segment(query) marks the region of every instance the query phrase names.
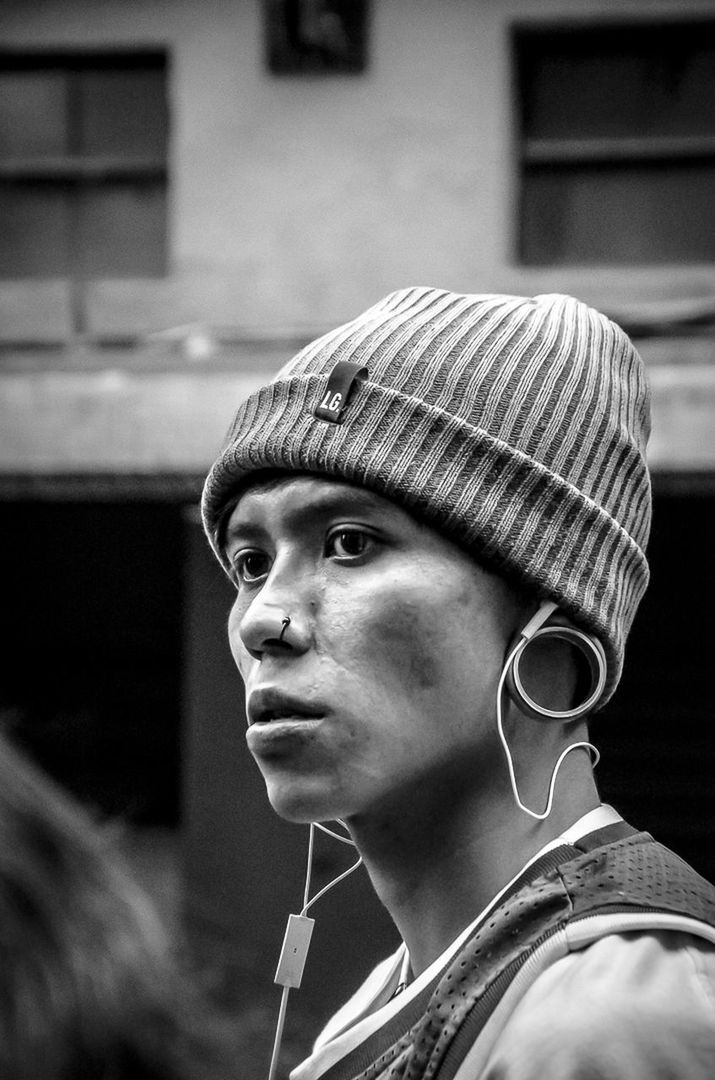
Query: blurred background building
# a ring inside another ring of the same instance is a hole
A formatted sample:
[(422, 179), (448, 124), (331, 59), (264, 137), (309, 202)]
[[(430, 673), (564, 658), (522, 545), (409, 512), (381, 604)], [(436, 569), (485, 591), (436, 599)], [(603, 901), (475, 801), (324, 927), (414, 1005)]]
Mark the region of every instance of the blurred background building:
[[(220, 962), (259, 1057), (273, 1016), (272, 976), (287, 913), (300, 903), (306, 832), (274, 818), (243, 744), (242, 690), (227, 653), (224, 624), (232, 592), (206, 550), (195, 508), (200, 486), (238, 401), (312, 336), (352, 316), (394, 288), (425, 284), (465, 291), (570, 292), (609, 313), (632, 334), (647, 364), (653, 392), (654, 428), (650, 451), (656, 495), (651, 589), (634, 629), (623, 686), (596, 727), (603, 795), (711, 876), (715, 747), (710, 724), (711, 517), (715, 484), (715, 4), (710, 0), (186, 0), (5, 0), (0, 9), (0, 531), (3, 552), (1, 722), (60, 780), (102, 812), (129, 821), (136, 860), (170, 910), (185, 917), (201, 953)], [(323, 1018), (395, 938), (364, 879), (352, 878), (323, 902), (303, 991), (296, 994), (289, 1045), (299, 1054)], [(342, 867), (343, 852), (325, 840), (317, 853), (320, 880)]]

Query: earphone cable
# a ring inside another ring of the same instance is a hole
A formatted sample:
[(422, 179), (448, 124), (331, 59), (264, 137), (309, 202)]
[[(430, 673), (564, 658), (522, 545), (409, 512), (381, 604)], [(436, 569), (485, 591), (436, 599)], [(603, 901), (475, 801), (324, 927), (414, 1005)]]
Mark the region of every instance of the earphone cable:
[(273, 1045), (270, 1065), (269, 1069), (268, 1080), (275, 1080), (279, 1059), (287, 1009), (288, 998), (290, 991), (290, 986), (284, 985), (282, 989), (282, 993)]
[[(362, 864), (362, 857), (322, 888), (310, 899), (310, 889), (314, 851), (315, 829), (317, 828), (335, 839), (355, 847), (353, 840), (342, 836), (319, 823), (310, 823), (309, 833), (308, 850), (302, 909), (300, 915), (300, 919), (305, 919), (308, 910), (331, 889), (350, 875)], [(288, 1000), (291, 984), (283, 984), (279, 1010), (273, 1044), (268, 1080), (275, 1080), (280, 1054), (286, 1017)], [(303, 963), (307, 950), (310, 936), (308, 936), (303, 953)], [(291, 923), (296, 917), (289, 916), (289, 928)], [(292, 986), (299, 986), (300, 978)], [(339, 824), (345, 826), (344, 822), (339, 820)], [(311, 919), (305, 921), (311, 924)]]
[(353, 864), (316, 893), (304, 906), (300, 915), (305, 915), (309, 908), (325, 895), (331, 889), (349, 876), (361, 866), (363, 862), (361, 855)]
[[(345, 844), (355, 847), (355, 842), (349, 837), (343, 836), (319, 822), (313, 822), (315, 827), (327, 835)], [(344, 822), (337, 818), (338, 823), (346, 827)]]
[(557, 775), (564, 760), (571, 751), (581, 748), (587, 749), (591, 754), (594, 767), (600, 761), (600, 754), (597, 748), (591, 743), (587, 741), (574, 742), (564, 749), (557, 759), (551, 774), (546, 807), (544, 811), (540, 813), (532, 810), (523, 803), (519, 794), (512, 755), (508, 743), (504, 730), (502, 705), (504, 692), (504, 686), (511, 663), (519, 646), (516, 646), (508, 656), (500, 677), (497, 689), (496, 712), (498, 733), (506, 758), (512, 791), (518, 807), (525, 813), (536, 820), (545, 820), (550, 814), (552, 809)]
[(309, 836), (307, 861), (304, 888), (303, 903), (301, 914), (305, 914), (309, 901), (310, 886), (311, 882), (314, 847), (315, 830), (314, 823), (311, 822), (309, 828)]

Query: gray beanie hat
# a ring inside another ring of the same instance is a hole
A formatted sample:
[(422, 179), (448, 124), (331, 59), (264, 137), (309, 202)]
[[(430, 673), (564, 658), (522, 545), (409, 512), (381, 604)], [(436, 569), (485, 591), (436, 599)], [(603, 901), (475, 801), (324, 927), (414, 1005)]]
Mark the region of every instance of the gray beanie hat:
[(605, 648), (609, 671), (603, 704), (613, 692), (621, 674), (625, 641), (649, 575), (644, 552), (650, 527), (650, 484), (644, 455), (649, 429), (649, 394), (640, 357), (623, 331), (601, 313), (570, 297), (555, 294), (525, 298), (502, 295), (464, 295), (428, 288), (409, 288), (392, 293), (358, 317), (307, 345), (266, 385), (240, 404), (224, 449), (206, 477), (201, 509), (207, 535), (222, 562), (217, 526), (228, 501), (254, 471), (272, 469), (317, 473), (355, 483), (384, 495), (463, 547), (480, 563), (552, 600), (579, 625), (597, 635)]

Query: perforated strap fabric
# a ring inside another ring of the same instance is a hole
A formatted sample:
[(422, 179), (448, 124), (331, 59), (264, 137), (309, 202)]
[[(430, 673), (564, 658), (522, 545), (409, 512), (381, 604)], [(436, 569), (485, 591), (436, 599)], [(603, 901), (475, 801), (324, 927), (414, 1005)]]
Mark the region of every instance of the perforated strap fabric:
[(710, 925), (715, 925), (715, 889), (676, 854), (654, 840), (645, 832), (586, 852), (583, 857), (568, 863), (561, 868), (560, 875), (573, 909), (572, 920), (605, 910), (612, 912), (642, 909), (690, 916)]
[[(394, 1059), (398, 1047), (409, 1046), (412, 1031), (417, 1030), (422, 1022), (434, 995), (435, 989), (451, 970), (452, 965), (448, 964), (417, 997), (406, 1000), (402, 1009), (372, 1035), (339, 1060), (321, 1075), (321, 1080), (349, 1080), (362, 1075), (379, 1075), (378, 1065), (387, 1067)], [(524, 871), (502, 899), (501, 908), (508, 907), (509, 898), (516, 896), (527, 885), (538, 880), (565, 861), (578, 856), (579, 850), (569, 845), (562, 845), (542, 856)], [(623, 823), (619, 823), (628, 831), (634, 831)], [(468, 940), (462, 951), (470, 944)], [(518, 951), (522, 948), (519, 942)], [(486, 926), (490, 920), (485, 920)]]
[(609, 835), (620, 838), (592, 847), (587, 839), (559, 854), (567, 856), (506, 897), (499, 907), (478, 927), (437, 982), (423, 1014), (360, 1072), (346, 1072), (339, 1063), (325, 1074), (325, 1080), (346, 1076), (367, 1080), (450, 1080), (517, 971), (536, 948), (567, 923), (595, 914), (624, 911), (667, 912), (687, 916), (715, 926), (715, 889), (680, 859), (646, 833), (635, 833), (626, 825), (624, 834), (617, 826)]

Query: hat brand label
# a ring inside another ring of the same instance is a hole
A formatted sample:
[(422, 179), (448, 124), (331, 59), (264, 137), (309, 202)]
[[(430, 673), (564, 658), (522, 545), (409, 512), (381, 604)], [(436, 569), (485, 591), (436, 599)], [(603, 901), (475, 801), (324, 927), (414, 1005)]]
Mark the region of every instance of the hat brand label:
[(366, 367), (347, 361), (339, 361), (335, 366), (329, 376), (327, 386), (321, 397), (320, 402), (314, 410), (314, 416), (321, 420), (334, 423), (340, 423), (342, 413), (348, 403), (349, 398), (356, 382), (364, 380), (369, 375)]

